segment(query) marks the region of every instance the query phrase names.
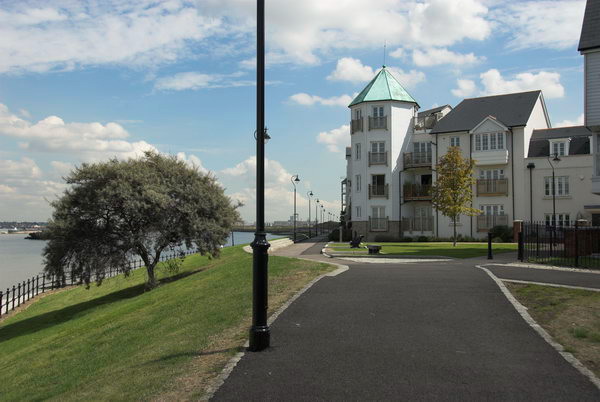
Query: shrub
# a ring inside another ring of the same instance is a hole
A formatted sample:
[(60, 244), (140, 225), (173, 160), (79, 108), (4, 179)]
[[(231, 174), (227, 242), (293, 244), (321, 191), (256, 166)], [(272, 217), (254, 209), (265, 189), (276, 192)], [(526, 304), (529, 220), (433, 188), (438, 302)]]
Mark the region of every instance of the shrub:
[(393, 242), (397, 241), (397, 238), (395, 236), (387, 234), (379, 234), (374, 237), (374, 241), (377, 242)]
[(400, 237), (400, 242), (412, 242), (413, 240), (413, 238), (411, 237), (402, 237), (401, 239)]
[(425, 236), (419, 236), (417, 239), (418, 242), (427, 242), (429, 241), (429, 237)]
[(512, 242), (513, 240), (513, 232), (511, 227), (504, 225), (497, 225), (499, 226), (495, 226), (489, 231), (492, 233), (492, 237), (493, 239), (497, 238), (501, 239), (501, 242)]

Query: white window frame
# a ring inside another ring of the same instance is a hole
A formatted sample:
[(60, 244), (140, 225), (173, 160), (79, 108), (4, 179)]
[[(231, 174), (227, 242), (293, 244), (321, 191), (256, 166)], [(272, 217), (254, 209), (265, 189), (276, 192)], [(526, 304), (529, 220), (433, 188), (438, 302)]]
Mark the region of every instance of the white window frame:
[[(555, 194), (557, 197), (562, 196), (560, 197), (570, 196), (569, 176), (555, 176)], [(552, 176), (544, 176), (544, 193), (546, 197), (552, 197)]]
[(360, 192), (361, 190), (361, 175), (356, 175), (355, 177), (356, 181), (355, 186), (356, 192)]
[(383, 106), (373, 106), (372, 109), (373, 117), (382, 117), (386, 116), (383, 114), (385, 113), (384, 108)]
[(385, 151), (385, 141), (372, 141), (371, 144), (371, 152), (374, 153), (384, 153)]
[(478, 133), (474, 135), (474, 145), (475, 151), (492, 151), (505, 150), (506, 143), (505, 138), (505, 132), (492, 132), (490, 133)]
[(361, 206), (356, 206), (356, 217), (361, 217)]
[(479, 178), (483, 180), (484, 179), (488, 179), (486, 180), (492, 179), (496, 180), (497, 179), (503, 179), (505, 178), (504, 173), (504, 169), (481, 169), (479, 172)]
[(452, 136), (451, 138), (450, 136), (450, 146), (453, 147), (460, 147), (460, 137), (456, 136)]
[(355, 146), (355, 160), (361, 160), (361, 156), (362, 150), (361, 143), (356, 143)]
[[(503, 204), (482, 204), (481, 206), (480, 204), (480, 209), (483, 213), (484, 216), (501, 216), (505, 215), (504, 207)], [(487, 213), (490, 212), (492, 213)]]
[[(556, 213), (556, 220), (558, 224), (559, 227), (566, 226), (570, 224), (570, 213)], [(551, 213), (545, 213), (545, 224), (548, 226), (552, 225), (553, 226), (554, 226), (552, 220), (553, 214)]]
[(358, 108), (354, 110), (354, 119), (356, 120), (360, 120), (362, 117), (362, 110), (359, 108)]
[(570, 141), (567, 139), (562, 138), (564, 139), (549, 140), (549, 144), (550, 148), (549, 147), (550, 156), (555, 156), (558, 152), (558, 156), (568, 156), (569, 154), (569, 145)]

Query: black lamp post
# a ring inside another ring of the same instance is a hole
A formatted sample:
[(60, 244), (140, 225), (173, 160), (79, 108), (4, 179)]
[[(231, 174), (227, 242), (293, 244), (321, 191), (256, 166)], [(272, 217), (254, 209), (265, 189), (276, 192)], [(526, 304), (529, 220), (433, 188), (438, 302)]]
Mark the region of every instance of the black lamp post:
[[(553, 209), (552, 220), (553, 226), (556, 226), (556, 196), (555, 185), (556, 187), (555, 178), (555, 170), (550, 158), (551, 154), (547, 158), (550, 165), (552, 169), (552, 191)], [(561, 159), (559, 158), (557, 152), (555, 155), (554, 153), (554, 157), (552, 160), (555, 162), (560, 162)]]
[(535, 167), (535, 163), (532, 162), (528, 163), (527, 168), (529, 169), (530, 181), (530, 221), (533, 222), (533, 191), (532, 172)]
[(319, 235), (318, 220), (318, 207), (320, 202), (319, 199), (317, 199), (315, 205), (315, 232), (317, 237)]
[(296, 215), (297, 217), (296, 208), (296, 185), (300, 180), (297, 174), (292, 176), (291, 177), (291, 181), (294, 187), (294, 206), (293, 223), (294, 227), (293, 238), (294, 244), (297, 240), (296, 231)]
[(249, 351), (260, 351), (270, 347), (270, 329), (267, 323), (268, 293), (268, 249), (270, 245), (266, 239), (264, 212), (265, 157), (264, 152), (264, 145), (268, 139), (264, 119), (264, 108), (265, 56), (265, 28), (264, 15), (265, 7), (264, 0), (257, 0), (257, 103), (257, 123), (255, 135), (257, 144), (256, 185), (256, 227), (255, 238), (251, 245), (253, 249), (253, 309), (252, 324), (249, 336)]
[(309, 202), (308, 209), (309, 214), (308, 217), (308, 222), (309, 238), (311, 238), (311, 207), (310, 202), (311, 204), (311, 198), (313, 195), (312, 191), (310, 191), (307, 193), (308, 199), (308, 204)]

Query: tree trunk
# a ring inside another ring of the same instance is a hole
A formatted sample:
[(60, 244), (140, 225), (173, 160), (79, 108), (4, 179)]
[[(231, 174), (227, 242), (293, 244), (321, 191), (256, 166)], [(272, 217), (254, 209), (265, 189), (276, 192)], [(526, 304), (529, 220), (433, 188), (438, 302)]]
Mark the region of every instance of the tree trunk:
[(453, 247), (456, 247), (457, 236), (456, 231), (456, 216), (454, 216), (453, 219)]
[(146, 290), (151, 290), (158, 286), (158, 282), (156, 279), (155, 273), (155, 269), (156, 263), (152, 263), (154, 264), (147, 264), (147, 271), (148, 279), (145, 286)]

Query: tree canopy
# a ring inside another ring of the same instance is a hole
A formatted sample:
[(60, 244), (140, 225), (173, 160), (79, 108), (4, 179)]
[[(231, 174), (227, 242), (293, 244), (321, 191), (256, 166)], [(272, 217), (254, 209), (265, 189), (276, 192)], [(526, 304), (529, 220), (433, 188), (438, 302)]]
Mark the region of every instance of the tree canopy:
[(473, 175), (473, 169), (475, 161), (466, 159), (462, 155), (459, 147), (450, 147), (445, 155), (441, 157), (436, 166), (436, 181), (432, 187), (432, 205), (444, 215), (452, 219), (454, 231), (453, 232), (453, 244), (456, 245), (456, 226), (457, 220), (460, 215), (478, 215), (480, 211), (471, 207), (473, 195), (472, 187), (475, 182)]
[(59, 199), (51, 203), (55, 210), (47, 228), (50, 239), (44, 250), (45, 273), (65, 279), (67, 272), (87, 284), (95, 280), (100, 284), (108, 269), (118, 269), (126, 273), (131, 269), (128, 261), (133, 256), (138, 255), (145, 264), (148, 276), (147, 288), (154, 288), (157, 284), (155, 269), (163, 252), (184, 246), (212, 256), (217, 256), (221, 246), (226, 240), (235, 221), (239, 219), (236, 205), (224, 194), (224, 190), (211, 174), (205, 174), (175, 157), (148, 152), (142, 158), (123, 161), (114, 159), (107, 162), (84, 164), (74, 169), (65, 179), (69, 187)]

